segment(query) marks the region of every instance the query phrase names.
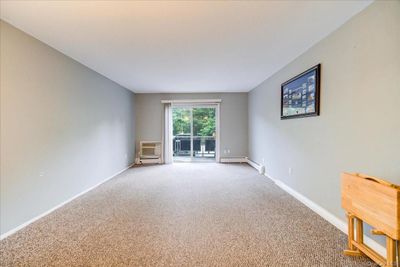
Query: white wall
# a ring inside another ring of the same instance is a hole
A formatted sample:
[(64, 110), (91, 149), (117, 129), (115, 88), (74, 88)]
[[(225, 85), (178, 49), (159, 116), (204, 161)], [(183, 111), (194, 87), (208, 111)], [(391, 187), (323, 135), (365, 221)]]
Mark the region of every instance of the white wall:
[(6, 23), (1, 22), (0, 64), (1, 110), (1, 201), (0, 226), (2, 234), (37, 216), (96, 184), (128, 166), (134, 159), (134, 94), (122, 87)]
[[(340, 172), (360, 172), (384, 178), (400, 185), (400, 1), (377, 1), (270, 78), (249, 93), (249, 157), (260, 164), (265, 159), (267, 174), (276, 179), (280, 180), (338, 217), (344, 219), (344, 212), (341, 207), (340, 196)], [(322, 63), (321, 88), (321, 115), (317, 117), (284, 120), (280, 120), (280, 84), (318, 63)], [(292, 175), (287, 171), (292, 167)]]
[[(221, 157), (234, 157), (247, 156), (248, 152), (248, 133), (247, 114), (248, 110), (247, 105), (248, 102), (247, 93), (198, 93), (190, 94), (184, 93), (178, 94), (135, 94), (136, 108), (136, 146), (142, 140), (161, 140), (162, 136), (162, 131), (163, 105), (160, 100), (187, 99), (222, 99), (220, 110), (220, 134), (221, 138), (220, 153)], [(228, 148), (231, 154), (223, 154)]]

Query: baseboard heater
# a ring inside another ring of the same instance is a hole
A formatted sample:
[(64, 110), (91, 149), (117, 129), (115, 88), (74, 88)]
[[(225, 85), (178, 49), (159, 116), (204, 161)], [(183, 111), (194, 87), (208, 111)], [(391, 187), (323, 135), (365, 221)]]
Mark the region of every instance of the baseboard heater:
[(248, 158), (246, 157), (223, 157), (225, 158), (220, 158), (220, 162), (223, 163), (246, 163), (248, 162)]

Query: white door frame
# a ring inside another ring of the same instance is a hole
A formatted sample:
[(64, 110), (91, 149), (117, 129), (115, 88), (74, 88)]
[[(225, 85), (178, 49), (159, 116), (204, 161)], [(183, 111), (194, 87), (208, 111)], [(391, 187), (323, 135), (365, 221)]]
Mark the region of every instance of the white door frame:
[(216, 103), (216, 162), (220, 162), (220, 103)]
[[(218, 102), (212, 103), (207, 101), (203, 102), (199, 101), (201, 100), (196, 101), (184, 100), (189, 102), (173, 101), (169, 101), (170, 104), (171, 102), (171, 108), (177, 107), (186, 108), (190, 109), (191, 123), (191, 148), (190, 157), (192, 160), (193, 154), (193, 108), (215, 108), (216, 110), (216, 137), (215, 156), (215, 160), (216, 162), (220, 162), (220, 101)], [(173, 138), (172, 136), (171, 134), (171, 138)]]
[(191, 117), (190, 122), (190, 159), (192, 162), (193, 158), (193, 108), (189, 108), (190, 112), (190, 119)]

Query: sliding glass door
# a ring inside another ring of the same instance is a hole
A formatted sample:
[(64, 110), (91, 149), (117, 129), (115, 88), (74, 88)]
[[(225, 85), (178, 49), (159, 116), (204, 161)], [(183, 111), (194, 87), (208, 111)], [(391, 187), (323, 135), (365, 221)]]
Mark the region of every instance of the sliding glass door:
[(216, 135), (217, 137), (216, 128), (216, 106), (198, 106), (176, 106), (172, 108), (173, 142), (173, 154), (175, 162), (196, 161), (215, 161), (216, 155)]

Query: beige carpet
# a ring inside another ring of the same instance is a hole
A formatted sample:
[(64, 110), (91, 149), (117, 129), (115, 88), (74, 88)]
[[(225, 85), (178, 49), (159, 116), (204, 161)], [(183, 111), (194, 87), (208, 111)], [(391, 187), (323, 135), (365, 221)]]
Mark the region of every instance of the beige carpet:
[(346, 236), (299, 202), (277, 187), (267, 178), (258, 174), (255, 170), (244, 164), (183, 163), (171, 165), (133, 168), (6, 239), (0, 242), (1, 266), (376, 266), (366, 257), (356, 258), (343, 256), (342, 251), (346, 245)]

